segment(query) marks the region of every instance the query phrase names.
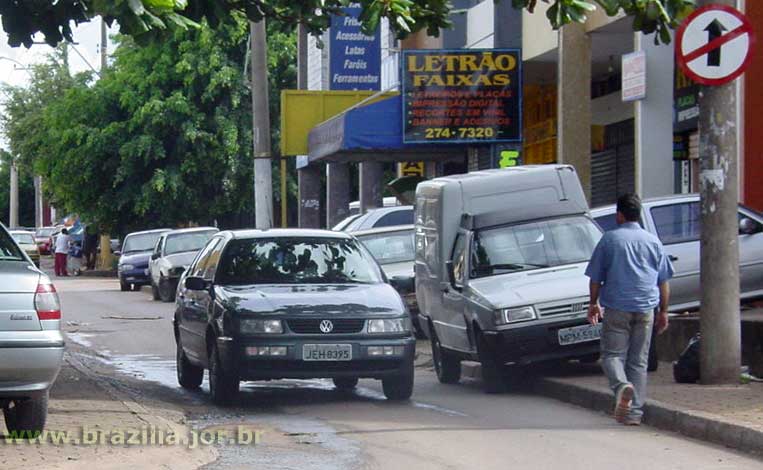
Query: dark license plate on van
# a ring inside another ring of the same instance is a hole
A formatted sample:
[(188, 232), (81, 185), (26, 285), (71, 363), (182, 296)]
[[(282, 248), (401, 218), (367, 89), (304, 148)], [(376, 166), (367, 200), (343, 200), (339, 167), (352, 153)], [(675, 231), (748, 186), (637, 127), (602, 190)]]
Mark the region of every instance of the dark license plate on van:
[(592, 341), (600, 339), (601, 333), (601, 323), (594, 325), (584, 325), (568, 328), (558, 330), (558, 340), (560, 345), (568, 345)]
[(303, 360), (308, 361), (348, 361), (352, 360), (352, 344), (305, 344), (303, 347)]

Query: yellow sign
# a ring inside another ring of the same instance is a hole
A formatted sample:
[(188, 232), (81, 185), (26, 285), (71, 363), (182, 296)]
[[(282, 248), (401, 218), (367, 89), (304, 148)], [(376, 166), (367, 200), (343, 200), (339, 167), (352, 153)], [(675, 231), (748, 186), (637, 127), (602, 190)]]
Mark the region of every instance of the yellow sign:
[(423, 178), (425, 175), (425, 166), (423, 161), (421, 162), (402, 162), (398, 164), (398, 174), (400, 177), (409, 176), (418, 176)]
[[(317, 125), (337, 115), (377, 93), (373, 91), (324, 91), (286, 90), (281, 93), (281, 154), (285, 156), (308, 155), (308, 133)], [(363, 104), (370, 104), (396, 95), (398, 93), (385, 93)]]

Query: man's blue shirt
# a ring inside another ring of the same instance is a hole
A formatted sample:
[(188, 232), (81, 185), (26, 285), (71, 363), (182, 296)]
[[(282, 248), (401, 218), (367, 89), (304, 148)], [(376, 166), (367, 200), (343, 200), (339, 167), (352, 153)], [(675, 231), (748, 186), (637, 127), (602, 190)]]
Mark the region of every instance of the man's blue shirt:
[(671, 263), (665, 253), (662, 245), (658, 238), (640, 227), (638, 223), (628, 222), (616, 229), (605, 233), (595, 249), (585, 274), (594, 282), (603, 284), (600, 293), (600, 302), (603, 307), (628, 312), (650, 312), (659, 305), (659, 285), (672, 278), (674, 271)]

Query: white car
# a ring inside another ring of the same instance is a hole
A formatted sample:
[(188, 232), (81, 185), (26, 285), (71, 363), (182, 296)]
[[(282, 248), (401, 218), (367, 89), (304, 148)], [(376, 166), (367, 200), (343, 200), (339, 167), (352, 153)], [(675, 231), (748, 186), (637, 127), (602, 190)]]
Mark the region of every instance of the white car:
[(193, 228), (173, 230), (162, 234), (155, 247), (149, 262), (149, 280), (154, 300), (161, 300), (165, 302), (172, 302), (175, 298), (175, 294), (180, 277), (194, 259), (198, 253), (219, 230), (213, 227), (198, 227)]

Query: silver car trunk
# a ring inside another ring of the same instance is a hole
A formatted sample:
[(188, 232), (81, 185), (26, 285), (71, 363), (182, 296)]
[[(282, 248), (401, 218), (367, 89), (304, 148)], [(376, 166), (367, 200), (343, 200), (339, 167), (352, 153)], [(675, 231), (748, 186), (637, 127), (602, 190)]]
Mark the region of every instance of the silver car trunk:
[(34, 301), (40, 274), (32, 268), (27, 261), (0, 261), (0, 331), (32, 331), (41, 330), (41, 325), (36, 312)]

